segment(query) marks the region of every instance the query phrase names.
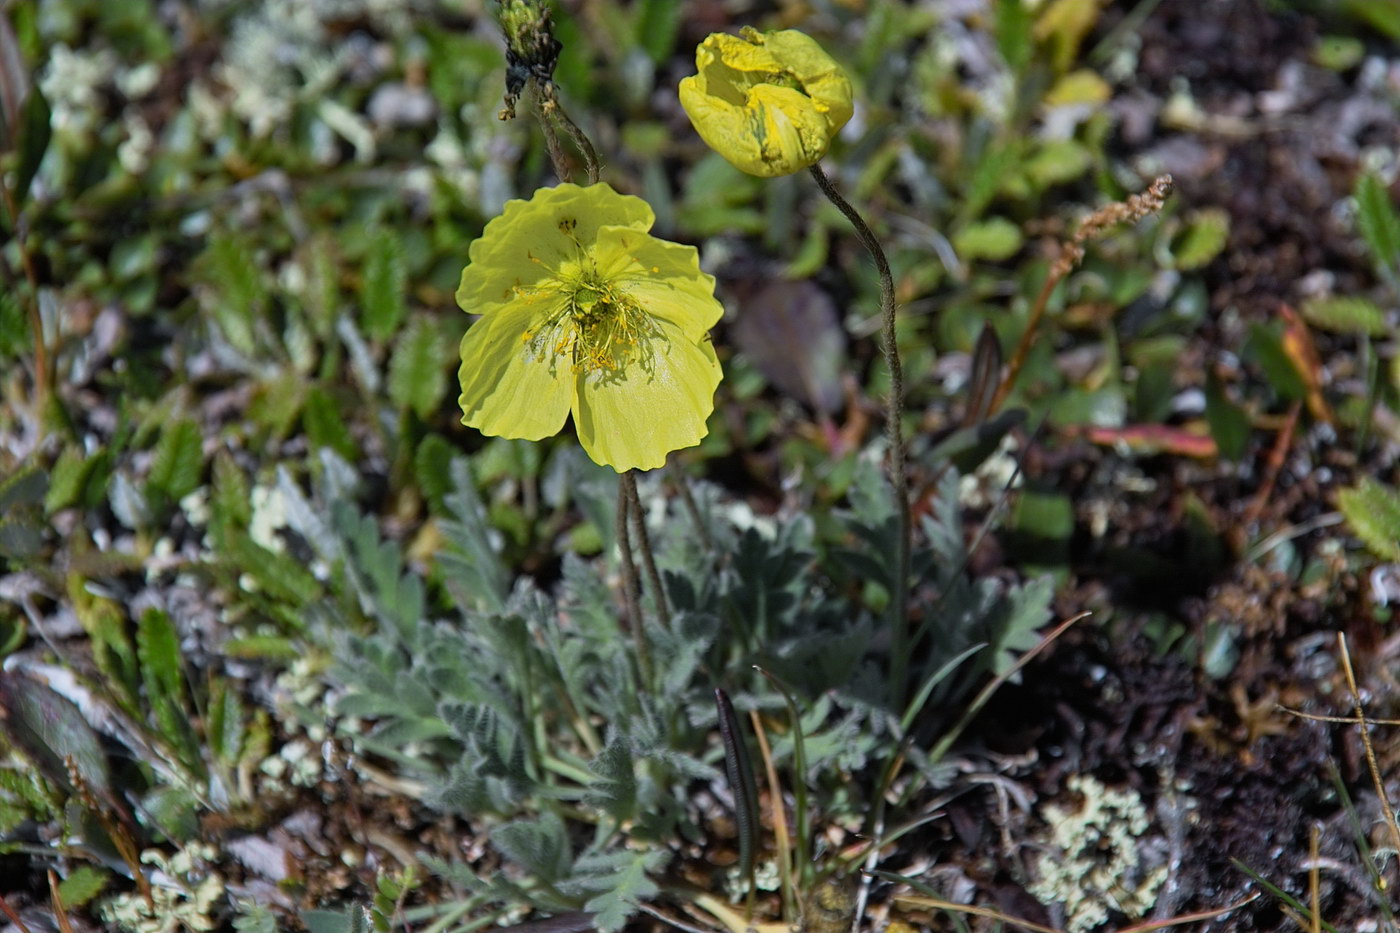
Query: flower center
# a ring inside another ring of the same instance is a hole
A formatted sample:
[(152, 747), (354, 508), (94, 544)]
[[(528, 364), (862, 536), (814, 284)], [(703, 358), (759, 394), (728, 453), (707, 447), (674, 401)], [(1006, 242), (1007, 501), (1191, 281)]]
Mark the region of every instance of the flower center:
[(554, 285), (565, 298), (546, 319), (525, 334), (525, 341), (538, 356), (567, 357), (574, 373), (596, 375), (602, 378), (623, 378), (627, 368), (637, 365), (645, 372), (650, 372), (654, 359), (652, 341), (660, 335), (656, 323), (621, 286), (603, 278), (589, 259), (583, 259), (576, 263), (565, 262)]

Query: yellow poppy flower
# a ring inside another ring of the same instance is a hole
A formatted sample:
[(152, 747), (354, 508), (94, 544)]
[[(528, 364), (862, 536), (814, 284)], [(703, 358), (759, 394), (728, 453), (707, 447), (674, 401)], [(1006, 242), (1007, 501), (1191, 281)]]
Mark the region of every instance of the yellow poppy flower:
[(724, 313), (714, 294), (714, 278), (700, 271), (696, 249), (649, 236), (655, 215), (643, 199), (619, 194), (606, 184), (539, 189), (530, 200), (512, 200), (472, 244), (456, 297), (462, 309), (480, 316), (461, 341), (460, 398), (464, 423), (490, 435), (536, 440), (558, 432), (571, 412), (582, 447), (594, 461), (618, 470), (659, 468), (670, 451), (696, 445), (704, 437), (721, 371), (707, 332)]
[(851, 83), (838, 64), (811, 38), (795, 29), (762, 33), (745, 26), (741, 36), (713, 33), (696, 49), (697, 74), (680, 81), (679, 99), (698, 133), (709, 146), (742, 171), (762, 178), (790, 174), (816, 163), (825, 153), (831, 140), (853, 114)]

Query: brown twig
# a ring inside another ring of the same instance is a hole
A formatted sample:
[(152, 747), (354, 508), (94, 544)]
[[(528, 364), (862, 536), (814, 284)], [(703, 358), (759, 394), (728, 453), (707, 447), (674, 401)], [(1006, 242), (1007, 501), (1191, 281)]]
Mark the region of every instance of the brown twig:
[(1235, 542), (1237, 551), (1243, 548), (1244, 538), (1248, 533), (1248, 528), (1256, 522), (1265, 508), (1286, 460), (1288, 452), (1292, 445), (1302, 406), (1301, 402), (1295, 400), (1290, 407), (1269, 454), (1262, 483), (1245, 512), (1242, 520), (1236, 527), (1236, 536), (1242, 539)]
[(1346, 640), (1345, 634), (1339, 631), (1337, 635), (1340, 654), (1347, 683), (1353, 699), (1356, 721), (1360, 728), (1360, 733), (1367, 763), (1382, 809), (1388, 831), (1391, 836), (1392, 844), (1396, 851), (1400, 851), (1400, 827), (1396, 823), (1396, 814), (1387, 796), (1383, 779), (1378, 764), (1373, 745), (1370, 739), (1364, 708), (1356, 681)]
[(1068, 241), (1062, 243), (1033, 306), (1025, 329), (1011, 358), (1007, 371), (988, 409), (988, 414), (995, 414), (1007, 398), (1028, 356), (1050, 297), (1055, 288), (1085, 256), (1085, 244), (1100, 237), (1111, 228), (1120, 224), (1134, 223), (1161, 209), (1173, 186), (1172, 175), (1163, 175), (1156, 179), (1144, 192), (1130, 196), (1125, 202), (1113, 202), (1091, 213)]

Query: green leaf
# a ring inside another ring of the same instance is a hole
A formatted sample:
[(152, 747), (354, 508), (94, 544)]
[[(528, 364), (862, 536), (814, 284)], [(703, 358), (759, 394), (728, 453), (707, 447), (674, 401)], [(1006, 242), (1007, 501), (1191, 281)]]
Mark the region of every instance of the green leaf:
[(52, 134), (50, 108), (38, 86), (31, 87), (19, 116), (19, 163), (17, 167), (14, 194), (18, 206), (22, 207), (28, 197), (30, 186), (48, 147)]
[(163, 737), (182, 751), (182, 760), (187, 766), (198, 769), (201, 758), (184, 700), (184, 676), (181, 667), (181, 654), (178, 634), (166, 612), (151, 608), (144, 612), (137, 625), (136, 645), (146, 697), (156, 724)]
[(1303, 303), (1302, 312), (1306, 320), (1315, 327), (1334, 333), (1352, 335), (1384, 336), (1388, 331), (1383, 312), (1372, 302), (1364, 298), (1339, 296), (1322, 299), (1313, 299)]
[(1357, 204), (1357, 224), (1377, 265), (1393, 274), (1400, 265), (1400, 219), (1391, 200), (1387, 189), (1376, 176), (1368, 173), (1359, 177), (1354, 194)]
[(16, 290), (5, 290), (0, 296), (0, 357), (15, 356), (26, 353), (31, 345), (32, 336), (27, 318)]
[(1044, 144), (1027, 162), (1024, 170), (1037, 187), (1042, 188), (1071, 181), (1083, 175), (1093, 163), (1093, 157), (1088, 148), (1073, 140), (1058, 140)]
[[(607, 876), (608, 890), (587, 901), (585, 909), (595, 914), (594, 924), (599, 933), (615, 933), (623, 928), (629, 919), (635, 914), (640, 903), (654, 899), (661, 891), (648, 874), (648, 868), (665, 853), (644, 852), (623, 852), (614, 854), (625, 859), (625, 863)], [(580, 860), (580, 868), (589, 868), (589, 860)], [(592, 857), (601, 861), (605, 857)]]
[(1020, 249), (1023, 239), (1019, 226), (1002, 217), (991, 217), (973, 223), (961, 229), (953, 236), (953, 244), (960, 257), (966, 261), (985, 259), (996, 261), (1008, 259)]
[(358, 448), (336, 404), (328, 393), (319, 386), (313, 386), (308, 392), (302, 414), (303, 423), (310, 446), (314, 449), (329, 447), (348, 462), (353, 462), (359, 458)]
[(53, 466), (48, 490), (44, 499), (44, 509), (47, 515), (78, 503), (86, 488), (88, 479), (100, 459), (87, 457), (80, 446), (68, 445)]
[(70, 766), (94, 793), (107, 798), (112, 794), (109, 766), (98, 737), (77, 705), (48, 686), (17, 672), (0, 671), (0, 708), (7, 712), (0, 720), (0, 727), (6, 739), (24, 753), (49, 780), (62, 787), (71, 787), (68, 776)]
[(87, 865), (80, 865), (58, 885), (59, 898), (66, 909), (81, 909), (105, 889), (110, 877), (108, 873)]
[(226, 556), (243, 572), (250, 574), (268, 595), (296, 606), (302, 606), (314, 600), (321, 592), (321, 584), (296, 561), (272, 552), (255, 542), (246, 533), (236, 532), (229, 534), (225, 547)]
[(262, 271), (245, 241), (237, 235), (221, 232), (212, 235), (199, 263), (205, 280), (212, 292), (205, 304), (229, 343), (244, 356), (253, 356), (256, 351), (256, 328), (269, 298)]
[(441, 403), (447, 390), (447, 373), (445, 365), (451, 357), (447, 356), (441, 330), (431, 317), (417, 314), (399, 336), (390, 362), (388, 385), (390, 399), (400, 408), (410, 408), (421, 418), (426, 419)]
[(429, 502), (433, 512), (440, 514), (444, 509), (446, 495), (451, 491), (450, 465), (455, 452), (452, 444), (439, 434), (433, 433), (425, 436), (416, 449), (414, 460), (414, 471), (419, 487)]
[(666, 61), (672, 53), (686, 6), (676, 0), (640, 0), (635, 6), (635, 40), (655, 63), (659, 64)]
[(1338, 505), (1351, 529), (1377, 556), (1390, 561), (1400, 561), (1400, 494), (1370, 477), (1364, 477), (1357, 486), (1341, 490), (1338, 494)]
[(202, 439), (198, 425), (190, 419), (181, 419), (167, 426), (162, 432), (154, 453), (146, 487), (176, 501), (198, 488), (203, 470)]
[(300, 911), (300, 918), (305, 925), (309, 933), (370, 933), (370, 927), (365, 909), (357, 905), (353, 905), (341, 911), (315, 909)]
[(44, 499), (49, 480), (44, 471), (38, 468), (30, 468), (16, 472), (0, 483), (0, 515), (5, 515), (22, 506), (40, 504)]
[(490, 833), (491, 842), (508, 859), (529, 872), (541, 881), (551, 884), (568, 876), (573, 859), (563, 820), (554, 811), (546, 811), (537, 818), (517, 820), (501, 825)]
[(393, 231), (385, 228), (372, 237), (361, 284), (362, 322), (364, 332), (373, 340), (386, 341), (397, 329), (406, 314), (406, 275), (401, 247)]
[(995, 7), (995, 36), (1000, 53), (1013, 72), (1020, 73), (1029, 62), (1033, 51), (1032, 38), (1032, 19), (1026, 5), (1020, 0), (997, 0)]
[(1227, 242), (1230, 228), (1229, 215), (1222, 209), (1209, 208), (1197, 212), (1185, 229), (1175, 237), (1172, 246), (1175, 269), (1188, 270), (1199, 268), (1207, 264), (1223, 250)]
[(1237, 462), (1244, 454), (1251, 429), (1248, 413), (1230, 401), (1218, 379), (1213, 372), (1208, 371), (1206, 389), (1206, 418), (1212, 437), (1222, 458)]

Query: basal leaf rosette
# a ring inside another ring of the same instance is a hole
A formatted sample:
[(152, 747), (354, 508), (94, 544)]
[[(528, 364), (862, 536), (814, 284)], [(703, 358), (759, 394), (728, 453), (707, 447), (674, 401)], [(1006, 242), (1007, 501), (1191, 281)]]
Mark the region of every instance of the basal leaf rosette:
[(706, 38), (696, 51), (697, 74), (680, 81), (679, 98), (697, 132), (709, 146), (742, 171), (762, 178), (790, 174), (812, 165), (824, 155), (832, 139), (853, 115), (852, 87), (845, 73), (814, 39), (794, 29), (763, 33), (746, 26), (739, 36), (717, 33)]
[(619, 194), (606, 184), (539, 189), (530, 200), (512, 200), (472, 244), (456, 297), (462, 309), (482, 317), (469, 327), (461, 343), (460, 398), (464, 423), (490, 435), (536, 440), (558, 432), (571, 413), (582, 447), (593, 460), (619, 471), (659, 468), (671, 451), (694, 446), (704, 437), (721, 371), (707, 332), (724, 313), (714, 294), (714, 278), (700, 271), (697, 250), (650, 236), (655, 215), (643, 199)]

